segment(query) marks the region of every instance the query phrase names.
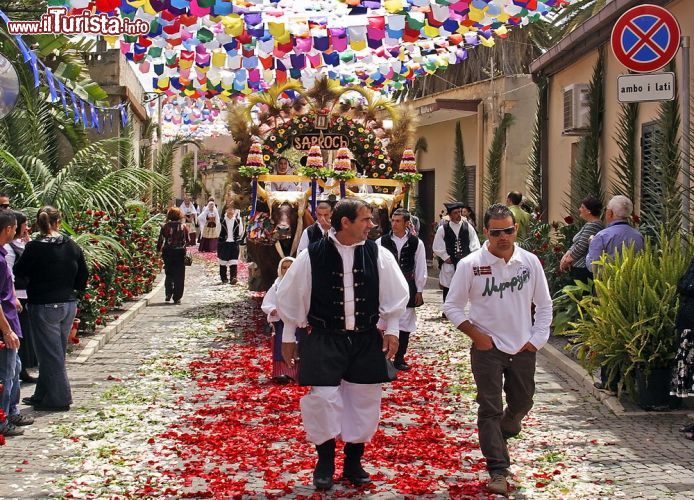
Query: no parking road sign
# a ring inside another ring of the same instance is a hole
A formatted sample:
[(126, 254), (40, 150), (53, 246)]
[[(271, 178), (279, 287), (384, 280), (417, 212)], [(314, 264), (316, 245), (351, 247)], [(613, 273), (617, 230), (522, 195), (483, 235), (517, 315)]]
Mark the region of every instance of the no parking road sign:
[(611, 39), (612, 49), (617, 59), (630, 70), (637, 72), (650, 72), (658, 70), (668, 64), (677, 53), (680, 43), (680, 27), (673, 15), (665, 9), (655, 5), (648, 4), (635, 7), (629, 10), (620, 17), (613, 29)]

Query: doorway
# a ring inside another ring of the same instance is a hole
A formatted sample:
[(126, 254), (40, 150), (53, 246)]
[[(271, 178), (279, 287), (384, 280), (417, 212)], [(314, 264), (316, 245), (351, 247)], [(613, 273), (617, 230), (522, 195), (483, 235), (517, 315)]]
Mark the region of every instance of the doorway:
[(420, 223), (420, 237), (424, 243), (426, 252), (427, 259), (433, 258), (432, 248), (435, 231), (434, 225), (438, 222), (434, 209), (435, 197), (435, 170), (421, 171), (422, 177), (418, 184), (418, 195), (417, 206), (419, 211)]

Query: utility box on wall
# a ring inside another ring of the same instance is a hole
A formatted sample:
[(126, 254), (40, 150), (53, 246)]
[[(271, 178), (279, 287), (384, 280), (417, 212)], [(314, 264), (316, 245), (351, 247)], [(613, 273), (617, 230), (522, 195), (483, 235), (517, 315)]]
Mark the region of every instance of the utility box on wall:
[(588, 84), (573, 84), (564, 88), (563, 91), (563, 135), (586, 135), (588, 131), (590, 121), (589, 88)]

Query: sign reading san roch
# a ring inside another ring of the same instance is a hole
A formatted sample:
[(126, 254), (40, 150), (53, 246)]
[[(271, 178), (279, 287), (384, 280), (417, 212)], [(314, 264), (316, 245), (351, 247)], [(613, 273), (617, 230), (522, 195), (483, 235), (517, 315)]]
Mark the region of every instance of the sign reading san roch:
[(294, 136), (292, 140), (292, 146), (294, 149), (302, 151), (309, 150), (312, 146), (317, 145), (323, 150), (337, 150), (341, 148), (349, 148), (349, 142), (346, 136), (339, 134), (325, 134), (311, 133)]
[(620, 102), (664, 101), (674, 99), (676, 86), (674, 73), (653, 73), (668, 64), (678, 52), (681, 32), (678, 22), (670, 12), (657, 5), (645, 4), (629, 9), (617, 21), (612, 31), (611, 44), (616, 59), (630, 70), (640, 74), (622, 75), (618, 77), (618, 98)]

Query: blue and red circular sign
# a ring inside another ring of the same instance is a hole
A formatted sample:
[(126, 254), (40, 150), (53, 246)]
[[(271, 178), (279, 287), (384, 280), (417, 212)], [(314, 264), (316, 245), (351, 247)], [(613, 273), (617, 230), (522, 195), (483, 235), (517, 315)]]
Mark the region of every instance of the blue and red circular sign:
[(619, 61), (630, 70), (637, 72), (650, 72), (659, 70), (671, 61), (679, 49), (681, 32), (678, 22), (670, 12), (659, 6), (648, 4), (635, 7), (627, 11), (619, 18), (612, 31), (611, 43), (614, 54)]

